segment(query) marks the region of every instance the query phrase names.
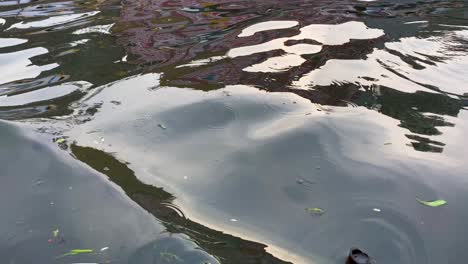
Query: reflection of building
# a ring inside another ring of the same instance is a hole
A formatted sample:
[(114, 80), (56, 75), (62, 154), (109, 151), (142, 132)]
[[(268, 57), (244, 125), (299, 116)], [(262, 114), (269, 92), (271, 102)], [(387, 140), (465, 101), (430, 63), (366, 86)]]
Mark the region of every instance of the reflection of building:
[(236, 38), (239, 30), (248, 25), (260, 20), (278, 19), (285, 20), (297, 20), (302, 24), (344, 21), (343, 17), (326, 14), (322, 10), (325, 2), (329, 5), (340, 7), (332, 1), (286, 1), (277, 0), (255, 1), (168, 1), (161, 0), (143, 1), (129, 1), (124, 1), (120, 25), (120, 42), (127, 46), (130, 52), (139, 56), (141, 62), (160, 66), (173, 65), (183, 62), (187, 62), (204, 53), (222, 52), (237, 46), (249, 45), (263, 42), (264, 38), (253, 37), (240, 40)]
[[(289, 46), (300, 44), (313, 46), (319, 43), (313, 39), (291, 39), (269, 50), (254, 51), (250, 54), (227, 57), (228, 51), (238, 47), (250, 46), (260, 48), (260, 44), (297, 35), (309, 24), (337, 24), (363, 17), (392, 17), (417, 15), (419, 19), (436, 8), (455, 7), (461, 3), (454, 2), (408, 3), (410, 4), (361, 2), (357, 4), (353, 1), (282, 1), (278, 0), (252, 1), (230, 1), (224, 0), (207, 2), (196, 0), (165, 1), (161, 0), (149, 0), (131, 1), (124, 1), (120, 24), (117, 26), (120, 44), (126, 45), (128, 52), (138, 57), (133, 61), (146, 66), (151, 70), (164, 71), (162, 84), (168, 86), (191, 87), (204, 90), (216, 89), (231, 84), (242, 84), (251, 85), (275, 92), (293, 92), (319, 104), (346, 106), (350, 102), (368, 106), (394, 118), (401, 120), (401, 125), (416, 134), (433, 135), (440, 133), (436, 127), (452, 125), (442, 120), (421, 114), (414, 108), (420, 108), (419, 98), (431, 98), (440, 104), (427, 108), (426, 112), (438, 114), (457, 115), (462, 106), (457, 100), (448, 98), (444, 95), (420, 93), (400, 93), (398, 87), (384, 84), (380, 86), (383, 93), (379, 95), (361, 91), (365, 88), (372, 93), (370, 83), (381, 76), (358, 76), (363, 81), (349, 80), (334, 82), (324, 85), (302, 84), (302, 89), (290, 89), (293, 82), (323, 66), (330, 60), (363, 60), (373, 53), (375, 47), (380, 46), (384, 43), (383, 38), (355, 40), (339, 45), (331, 44), (322, 46), (320, 52), (306, 52), (294, 58), (302, 61), (290, 63), (291, 67), (275, 72), (249, 72), (244, 69), (254, 65), (271, 66), (267, 62), (278, 62), (271, 59), (289, 54)], [(285, 29), (264, 31), (247, 37), (238, 37), (241, 30), (255, 23), (273, 20), (297, 21), (298, 25)], [(413, 146), (419, 150), (441, 152), (443, 144), (417, 135), (407, 135), (416, 142)], [(413, 67), (414, 56), (391, 53)], [(395, 95), (399, 98), (399, 102), (391, 100)], [(197, 66), (182, 66), (191, 62)], [(426, 86), (430, 89), (438, 88)]]
[(121, 20), (115, 30), (119, 35), (121, 43), (126, 46), (129, 52), (139, 57), (139, 62), (159, 66), (176, 65), (183, 62), (187, 62), (205, 53), (225, 52), (234, 47), (258, 44), (275, 36), (278, 32), (269, 32), (267, 36), (256, 36), (240, 39), (236, 38), (241, 29), (247, 26), (261, 21), (276, 20), (291, 20), (298, 21), (300, 26), (312, 24), (334, 24), (367, 16), (376, 17), (384, 17), (420, 15), (437, 7), (452, 6), (458, 4), (453, 2), (447, 2), (407, 4), (362, 2), (357, 5), (355, 1), (347, 0), (293, 0), (289, 1), (275, 0), (252, 1), (244, 0), (216, 0), (212, 1), (192, 0), (126, 0), (122, 2)]

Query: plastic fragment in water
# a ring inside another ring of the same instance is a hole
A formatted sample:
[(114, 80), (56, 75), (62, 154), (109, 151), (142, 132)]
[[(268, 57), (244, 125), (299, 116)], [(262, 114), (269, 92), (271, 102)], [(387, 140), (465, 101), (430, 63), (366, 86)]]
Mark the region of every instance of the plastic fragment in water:
[(60, 143), (58, 144), (63, 143), (65, 142), (65, 139), (63, 138), (59, 138), (61, 139), (57, 139), (56, 142), (56, 143)]
[(101, 252), (105, 251), (109, 249), (109, 247), (104, 247), (100, 249)]
[(59, 233), (59, 229), (55, 229), (54, 231), (53, 229), (53, 235), (54, 237), (58, 237)]

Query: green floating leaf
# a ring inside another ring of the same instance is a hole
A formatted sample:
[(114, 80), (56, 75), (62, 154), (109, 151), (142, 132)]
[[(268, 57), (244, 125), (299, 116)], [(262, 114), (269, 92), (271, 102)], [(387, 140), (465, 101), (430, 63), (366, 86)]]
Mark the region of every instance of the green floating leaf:
[(317, 207), (313, 208), (307, 208), (305, 209), (307, 212), (315, 214), (320, 215), (324, 214), (326, 212), (322, 209)]
[(76, 255), (86, 253), (92, 253), (95, 251), (92, 249), (72, 249), (74, 250), (70, 250), (69, 252), (62, 255), (56, 258), (61, 258), (72, 255)]
[(56, 143), (60, 143), (58, 144), (63, 143), (65, 142), (65, 139), (63, 138), (59, 138), (61, 139), (57, 139), (56, 142)]
[(426, 205), (427, 206), (434, 207), (438, 207), (443, 205), (447, 203), (445, 200), (426, 201), (422, 200), (418, 198), (415, 199), (422, 204)]
[(54, 237), (58, 237), (59, 233), (59, 230), (57, 229), (53, 231), (53, 235)]

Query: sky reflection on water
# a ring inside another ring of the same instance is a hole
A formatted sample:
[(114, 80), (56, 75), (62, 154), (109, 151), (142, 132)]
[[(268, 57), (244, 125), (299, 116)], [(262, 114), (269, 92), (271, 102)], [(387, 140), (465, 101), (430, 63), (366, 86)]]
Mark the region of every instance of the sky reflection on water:
[[(0, 154), (4, 166), (1, 211), (12, 213), (0, 223), (0, 255), (13, 263), (45, 262), (63, 263), (54, 258), (71, 248), (111, 246), (112, 251), (72, 259), (78, 261), (114, 261), (118, 263), (160, 262), (165, 263), (343, 263), (349, 248), (357, 245), (381, 263), (458, 263), (467, 258), (465, 226), (468, 216), (465, 206), (467, 187), (464, 143), (467, 125), (468, 28), (464, 1), (379, 1), (369, 2), (333, 1), (203, 1), (125, 0), (120, 3), (111, 1), (0, 1), (0, 119), (0, 130), (5, 147)], [(69, 238), (64, 245), (47, 245), (48, 235), (58, 226)], [(416, 199), (449, 201), (439, 208), (424, 207)], [(318, 207), (325, 212), (318, 216), (305, 209)], [(35, 186), (37, 178), (46, 183)]]

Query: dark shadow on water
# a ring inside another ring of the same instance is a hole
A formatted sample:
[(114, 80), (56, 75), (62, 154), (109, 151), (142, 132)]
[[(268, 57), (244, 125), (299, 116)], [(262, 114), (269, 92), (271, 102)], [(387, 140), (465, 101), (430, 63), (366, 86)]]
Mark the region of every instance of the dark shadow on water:
[(407, 134), (406, 137), (413, 140), (412, 145), (415, 150), (421, 151), (441, 153), (445, 144), (441, 142), (430, 140), (427, 136), (439, 135), (443, 133), (437, 127), (452, 127), (455, 125), (445, 120), (443, 116), (457, 117), (460, 112), (467, 106), (464, 101), (452, 98), (444, 95), (424, 92), (408, 93), (401, 92), (387, 87), (380, 86), (377, 90), (373, 87), (366, 87), (366, 91), (355, 94), (352, 101), (358, 105), (364, 106), (378, 111), (383, 114), (401, 121), (400, 126), (407, 129), (414, 134)]
[(137, 179), (132, 170), (109, 154), (93, 148), (72, 145), (71, 150), (74, 156), (94, 169), (108, 176), (111, 181), (120, 186), (127, 195), (134, 201), (161, 221), (170, 233), (181, 233), (188, 236), (204, 250), (220, 259), (222, 263), (230, 264), (269, 263), (273, 264), (288, 263), (277, 258), (272, 255), (265, 250), (267, 246), (259, 243), (241, 239), (207, 227), (192, 221), (184, 216), (182, 212), (173, 205), (171, 203), (175, 197), (161, 188), (156, 187), (142, 183)]

